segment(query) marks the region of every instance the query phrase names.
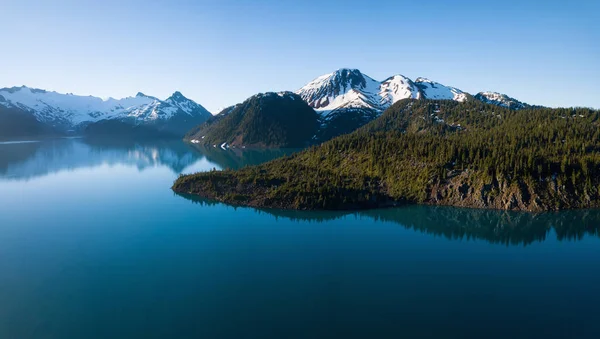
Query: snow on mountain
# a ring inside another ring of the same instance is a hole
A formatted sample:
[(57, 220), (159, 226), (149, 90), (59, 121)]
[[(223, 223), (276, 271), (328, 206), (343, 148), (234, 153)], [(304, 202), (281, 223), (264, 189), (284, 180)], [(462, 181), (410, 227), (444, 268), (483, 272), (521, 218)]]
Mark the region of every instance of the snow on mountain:
[(475, 95), (475, 98), (483, 102), (499, 106), (517, 110), (526, 108), (530, 107), (530, 105), (517, 100), (504, 94), (499, 94), (501, 93), (486, 91), (488, 92), (481, 92)]
[(68, 94), (63, 94), (36, 89), (24, 87), (17, 87), (0, 89), (0, 105), (10, 108), (18, 108), (34, 115), (38, 121), (46, 123), (56, 127), (71, 129), (83, 124), (96, 122), (101, 120), (114, 119), (133, 119), (138, 122), (166, 121), (178, 115), (184, 114), (194, 117), (204, 116), (209, 117), (210, 113), (200, 105), (186, 98), (178, 92), (165, 101), (139, 93), (134, 97), (119, 99), (110, 98), (105, 100), (97, 97)]
[(467, 95), (462, 91), (456, 88), (443, 85), (425, 78), (420, 77), (415, 80), (416, 85), (422, 91), (424, 99), (445, 100), (453, 100), (463, 102), (467, 100)]
[(515, 109), (529, 106), (505, 95), (489, 92), (481, 93), (474, 97), (462, 90), (420, 77), (414, 81), (402, 75), (396, 75), (379, 82), (355, 69), (340, 69), (332, 73), (326, 74), (315, 79), (296, 92), (304, 101), (321, 115), (321, 127), (316, 139), (323, 140), (328, 140), (336, 136), (351, 132), (375, 119), (384, 111), (395, 103), (403, 99), (452, 100), (462, 102), (475, 99), (488, 103)]
[(380, 85), (379, 95), (381, 98), (381, 105), (386, 108), (390, 106), (394, 103), (402, 99), (410, 98), (417, 99), (422, 98), (419, 89), (413, 81), (408, 78), (401, 75), (395, 75), (383, 81)]
[(177, 90), (172, 96), (168, 98), (165, 102), (173, 106), (178, 108), (192, 116), (197, 115), (203, 115), (209, 117), (213, 115), (201, 105), (189, 99), (184, 96)]
[(424, 78), (419, 78), (415, 81), (401, 75), (395, 75), (381, 82), (377, 81), (355, 69), (341, 69), (317, 78), (296, 92), (312, 107), (323, 115), (328, 116), (342, 109), (366, 109), (380, 113), (399, 100), (409, 98), (418, 99), (422, 98), (429, 99), (442, 99), (462, 101), (467, 100), (467, 94), (458, 89), (442, 85)]
[(334, 72), (319, 77), (309, 83), (296, 92), (301, 98), (317, 111), (321, 113), (325, 116), (336, 110), (347, 108), (364, 108), (381, 110), (381, 99), (379, 95), (381, 83), (363, 74), (358, 69), (341, 69)]

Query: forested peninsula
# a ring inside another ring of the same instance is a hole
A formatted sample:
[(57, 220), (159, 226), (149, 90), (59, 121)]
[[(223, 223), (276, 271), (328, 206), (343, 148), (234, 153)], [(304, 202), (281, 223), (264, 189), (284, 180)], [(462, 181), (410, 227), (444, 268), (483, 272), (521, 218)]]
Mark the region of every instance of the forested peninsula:
[(516, 111), (473, 100), (465, 102), (404, 99), (394, 104), (375, 120), (357, 130), (296, 154), (259, 165), (236, 170), (215, 171), (179, 176), (172, 188), (175, 192), (196, 195), (233, 205), (304, 210), (322, 209), (333, 210), (366, 209), (409, 204), (425, 204), (538, 212), (552, 210), (600, 207), (600, 130), (599, 111), (586, 108), (560, 108), (531, 107)]

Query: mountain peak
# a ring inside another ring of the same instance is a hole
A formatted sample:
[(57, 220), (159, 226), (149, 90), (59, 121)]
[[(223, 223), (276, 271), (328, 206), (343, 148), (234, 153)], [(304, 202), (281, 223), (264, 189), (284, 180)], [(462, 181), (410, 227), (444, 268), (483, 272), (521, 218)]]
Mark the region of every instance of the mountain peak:
[(28, 86), (23, 85), (21, 86), (17, 86), (6, 88), (1, 88), (0, 91), (11, 93), (13, 93), (18, 92), (22, 90), (31, 92), (32, 93), (47, 93), (47, 91), (41, 89), (33, 88), (28, 87)]
[(459, 89), (450, 86), (446, 86), (434, 81), (428, 79), (423, 77), (418, 77), (415, 81), (416, 86), (420, 89), (425, 99), (444, 100), (452, 100), (456, 101), (463, 102), (467, 100), (467, 94)]
[(192, 116), (203, 116), (207, 118), (213, 115), (204, 108), (204, 107), (192, 100), (186, 97), (180, 92), (176, 91), (167, 99), (165, 101), (174, 107), (175, 107)]
[(281, 98), (294, 100), (298, 99), (302, 101), (302, 98), (297, 95), (296, 93), (288, 91), (283, 91), (279, 92), (271, 92), (259, 93), (247, 99), (248, 100), (256, 99), (271, 98), (279, 97)]
[(522, 102), (507, 95), (496, 92), (488, 91), (484, 91), (486, 92), (481, 92), (475, 95), (475, 98), (483, 102), (499, 106), (517, 110), (527, 108), (531, 105)]
[(331, 73), (318, 77), (296, 92), (305, 101), (312, 107), (318, 110), (330, 112), (339, 108), (352, 107), (379, 107), (379, 101), (376, 97), (376, 93), (379, 92), (379, 83), (371, 78), (363, 74), (357, 69), (342, 68)]
[(419, 99), (421, 96), (419, 89), (415, 83), (407, 77), (398, 74), (390, 77), (383, 81), (380, 86), (379, 96), (381, 97), (381, 105), (385, 108), (390, 106), (397, 101), (408, 98)]
[(417, 78), (416, 78), (415, 82), (420, 83), (435, 83), (435, 82), (428, 79), (428, 78), (423, 77), (419, 77)]
[(389, 77), (382, 82), (384, 82), (396, 79), (404, 79), (412, 81), (407, 77), (401, 74), (396, 74)]
[(333, 73), (336, 74), (356, 74), (354, 75), (362, 74), (362, 73), (359, 69), (347, 68), (340, 68)]
[(341, 68), (343, 69), (339, 69), (332, 74), (331, 78), (333, 81), (337, 81), (349, 83), (352, 86), (363, 85), (365, 80), (365, 76), (357, 69)]
[(175, 101), (190, 100), (184, 96), (181, 92), (177, 91), (176, 91), (166, 100), (175, 100)]

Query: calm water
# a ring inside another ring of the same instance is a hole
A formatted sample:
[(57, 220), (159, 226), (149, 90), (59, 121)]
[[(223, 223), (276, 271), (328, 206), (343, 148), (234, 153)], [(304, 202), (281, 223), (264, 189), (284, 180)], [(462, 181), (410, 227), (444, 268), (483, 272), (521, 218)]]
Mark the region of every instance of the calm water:
[(90, 142), (76, 139), (0, 145), (0, 338), (390, 338), (413, 337), (459, 338), (600, 338), (600, 211), (582, 211), (535, 215), (447, 208), (413, 207), (356, 213), (263, 211), (247, 208), (234, 208), (174, 194), (169, 188), (177, 174), (257, 163), (287, 153), (283, 151), (237, 153), (215, 149), (195, 149), (180, 142), (149, 144)]

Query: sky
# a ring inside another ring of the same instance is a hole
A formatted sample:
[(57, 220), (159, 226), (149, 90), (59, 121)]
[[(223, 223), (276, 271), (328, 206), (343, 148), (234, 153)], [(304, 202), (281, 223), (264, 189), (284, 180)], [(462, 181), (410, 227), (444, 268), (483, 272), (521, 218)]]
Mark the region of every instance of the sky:
[(0, 43), (0, 87), (27, 86), (65, 93), (121, 98), (141, 92), (164, 99), (177, 90), (214, 112), (261, 92), (288, 90), (295, 91), (318, 76), (343, 68), (357, 68), (374, 79), (383, 80), (392, 75), (401, 74), (413, 79), (421, 76), (472, 93), (491, 90), (507, 94), (525, 102), (549, 106), (582, 106), (600, 108), (600, 1), (509, 0), (497, 1), (404, 1), (250, 0), (118, 0), (0, 0)]

